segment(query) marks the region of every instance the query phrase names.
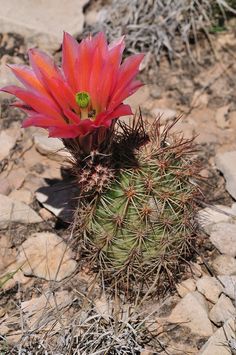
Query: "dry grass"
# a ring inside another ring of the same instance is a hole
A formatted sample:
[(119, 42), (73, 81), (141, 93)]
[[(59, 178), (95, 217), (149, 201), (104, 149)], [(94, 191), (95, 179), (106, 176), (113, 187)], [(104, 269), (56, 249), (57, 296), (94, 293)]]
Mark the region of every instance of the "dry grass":
[(95, 32), (98, 30), (104, 30), (111, 41), (123, 35), (126, 35), (126, 48), (127, 54), (140, 52), (149, 53), (145, 63), (148, 67), (152, 67), (154, 63), (158, 64), (163, 53), (167, 54), (170, 60), (187, 54), (192, 62), (196, 63), (199, 55), (197, 49), (193, 55), (192, 44), (198, 45), (198, 40), (202, 33), (209, 39), (209, 33), (221, 31), (225, 26), (227, 15), (231, 14), (236, 15), (236, 2), (228, 0), (153, 0), (146, 1), (138, 0), (131, 0), (127, 2), (126, 0), (112, 0), (109, 6), (103, 8), (103, 13), (101, 21), (93, 29), (89, 28), (85, 29), (89, 32)]

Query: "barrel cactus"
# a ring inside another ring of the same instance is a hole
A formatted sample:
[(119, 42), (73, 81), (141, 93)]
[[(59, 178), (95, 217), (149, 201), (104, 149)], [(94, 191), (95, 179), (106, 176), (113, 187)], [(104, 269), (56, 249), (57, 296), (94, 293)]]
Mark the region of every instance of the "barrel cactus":
[(171, 133), (171, 126), (165, 126), (161, 133), (160, 119), (152, 125), (144, 128), (143, 121), (141, 115), (133, 127), (122, 125), (119, 130), (113, 133), (112, 146), (101, 152), (97, 151), (86, 160), (76, 161), (74, 168), (74, 173), (78, 178), (81, 190), (81, 194), (75, 220), (75, 227), (84, 260), (89, 261), (92, 267), (100, 271), (105, 280), (130, 288), (132, 284), (137, 285), (149, 286), (154, 283), (163, 280), (164, 275), (173, 280), (172, 274), (176, 269), (181, 258), (186, 257), (195, 232), (194, 214), (196, 206), (195, 199), (198, 192), (197, 186), (193, 181), (198, 172), (198, 166), (193, 158), (193, 140), (184, 140), (182, 136)]

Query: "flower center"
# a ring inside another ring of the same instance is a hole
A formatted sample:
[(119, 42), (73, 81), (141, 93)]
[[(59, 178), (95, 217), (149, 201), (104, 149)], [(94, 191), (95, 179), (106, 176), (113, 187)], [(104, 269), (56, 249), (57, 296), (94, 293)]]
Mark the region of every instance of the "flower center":
[(96, 111), (97, 110), (93, 109), (89, 93), (85, 92), (77, 92), (75, 96), (76, 103), (77, 103), (80, 109), (80, 117), (81, 119), (85, 119), (89, 118), (93, 120), (95, 119), (96, 115)]
[(75, 98), (76, 102), (81, 109), (83, 109), (87, 108), (90, 102), (90, 95), (86, 92), (78, 92), (77, 94), (76, 92)]

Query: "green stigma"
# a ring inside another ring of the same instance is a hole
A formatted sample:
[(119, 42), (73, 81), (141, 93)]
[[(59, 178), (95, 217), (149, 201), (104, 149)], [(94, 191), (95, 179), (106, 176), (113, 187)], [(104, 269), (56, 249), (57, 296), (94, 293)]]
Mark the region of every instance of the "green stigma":
[(76, 102), (80, 108), (84, 109), (87, 108), (90, 102), (90, 95), (86, 92), (77, 92), (75, 96)]

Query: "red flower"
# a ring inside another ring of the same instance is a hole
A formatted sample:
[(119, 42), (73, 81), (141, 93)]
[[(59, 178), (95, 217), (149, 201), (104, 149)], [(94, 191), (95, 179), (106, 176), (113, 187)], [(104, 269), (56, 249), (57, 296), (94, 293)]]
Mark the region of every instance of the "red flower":
[(110, 127), (112, 120), (122, 116), (132, 114), (130, 106), (122, 103), (124, 99), (131, 95), (143, 84), (135, 78), (144, 54), (132, 55), (121, 64), (123, 50), (125, 46), (123, 38), (108, 47), (104, 34), (100, 33), (95, 36), (84, 39), (80, 44), (69, 34), (65, 32), (62, 49), (62, 68), (57, 67), (49, 56), (35, 49), (29, 50), (29, 59), (32, 69), (26, 66), (14, 65), (9, 67), (26, 88), (11, 86), (0, 89), (16, 96), (22, 101), (13, 104), (28, 113), (28, 117), (23, 123), (23, 127), (34, 126), (48, 128), (50, 137), (73, 138), (84, 135), (101, 126)]

